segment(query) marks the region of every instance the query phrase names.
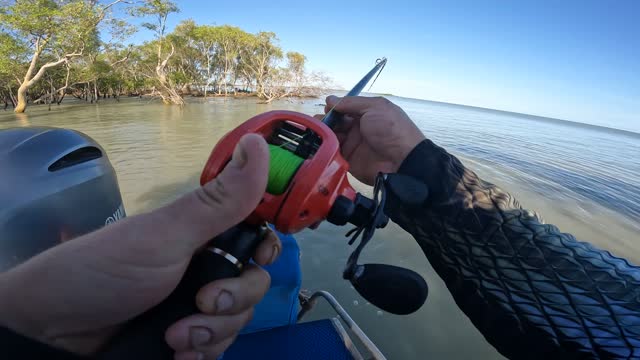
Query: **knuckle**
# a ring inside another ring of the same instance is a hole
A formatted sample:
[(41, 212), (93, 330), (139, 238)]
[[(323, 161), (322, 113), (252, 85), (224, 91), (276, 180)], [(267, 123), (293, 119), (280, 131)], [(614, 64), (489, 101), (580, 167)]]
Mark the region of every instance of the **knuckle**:
[(222, 181), (218, 178), (214, 178), (211, 183), (201, 187), (195, 192), (199, 200), (205, 205), (209, 207), (219, 207), (224, 204), (225, 200), (230, 197), (230, 193), (228, 191), (225, 187)]
[(392, 104), (390, 100), (384, 97), (380, 96), (378, 97), (377, 98), (377, 102), (381, 105), (387, 106)]

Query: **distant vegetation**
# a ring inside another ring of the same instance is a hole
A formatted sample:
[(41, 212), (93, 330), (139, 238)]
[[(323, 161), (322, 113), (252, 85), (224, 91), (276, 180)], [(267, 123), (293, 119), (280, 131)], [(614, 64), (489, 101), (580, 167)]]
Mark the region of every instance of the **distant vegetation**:
[[(118, 98), (123, 95), (151, 95), (160, 97), (167, 104), (183, 104), (185, 95), (198, 96), (252, 94), (265, 102), (284, 97), (317, 96), (331, 81), (323, 74), (306, 72), (305, 66), (307, 58), (299, 52), (283, 52), (274, 32), (248, 33), (237, 27), (226, 25), (221, 26), (199, 25), (191, 20), (182, 21), (171, 33), (166, 30), (167, 19), (179, 13), (178, 5), (168, 0), (146, 0), (135, 2), (116, 0), (107, 3), (94, 0), (0, 0), (0, 99), (6, 107), (13, 106), (16, 112), (24, 112), (28, 103), (59, 103), (68, 95), (93, 102), (106, 97)], [(153, 33), (153, 40), (139, 45), (122, 45), (135, 31), (147, 31)], [(127, 14), (144, 21), (140, 29), (115, 14)]]

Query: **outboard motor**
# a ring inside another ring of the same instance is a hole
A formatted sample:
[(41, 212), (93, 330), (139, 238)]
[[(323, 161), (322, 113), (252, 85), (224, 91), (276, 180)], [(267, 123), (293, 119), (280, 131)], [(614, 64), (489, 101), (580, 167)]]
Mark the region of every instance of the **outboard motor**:
[(0, 272), (16, 266), (37, 254), (62, 242), (90, 232), (124, 217), (125, 213), (115, 171), (102, 148), (89, 136), (73, 130), (42, 127), (9, 128), (0, 132)]

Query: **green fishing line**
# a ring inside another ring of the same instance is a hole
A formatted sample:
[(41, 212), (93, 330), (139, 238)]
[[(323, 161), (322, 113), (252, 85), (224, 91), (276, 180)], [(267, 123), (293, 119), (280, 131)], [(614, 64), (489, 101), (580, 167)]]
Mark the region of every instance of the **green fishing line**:
[(283, 148), (269, 144), (270, 158), (270, 165), (268, 177), (267, 192), (275, 195), (279, 195), (285, 192), (291, 180), (302, 163), (304, 159)]

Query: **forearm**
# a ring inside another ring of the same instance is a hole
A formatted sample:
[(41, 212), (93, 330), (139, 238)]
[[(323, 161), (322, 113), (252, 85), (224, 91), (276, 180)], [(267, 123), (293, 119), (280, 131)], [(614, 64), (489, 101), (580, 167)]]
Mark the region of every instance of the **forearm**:
[(511, 358), (582, 358), (586, 357), (623, 358), (640, 354), (640, 273), (638, 268), (588, 244), (576, 241), (571, 235), (561, 233), (554, 225), (546, 225), (533, 213), (523, 209), (511, 195), (480, 179), (457, 159), (429, 141), (424, 141), (412, 152), (398, 171), (416, 177), (429, 185), (430, 197), (426, 204), (419, 210), (406, 207), (396, 199), (389, 198), (387, 211), (391, 218), (415, 237), (438, 274), (443, 278), (457, 303), (489, 341), (503, 354)]

